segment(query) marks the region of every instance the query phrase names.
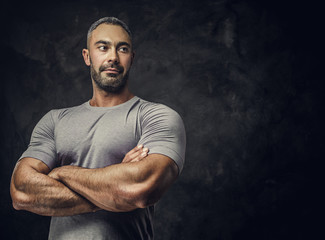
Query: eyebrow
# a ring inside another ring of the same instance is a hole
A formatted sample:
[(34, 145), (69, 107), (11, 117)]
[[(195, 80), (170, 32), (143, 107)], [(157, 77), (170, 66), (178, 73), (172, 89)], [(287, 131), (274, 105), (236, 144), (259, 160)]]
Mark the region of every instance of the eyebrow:
[[(95, 45), (103, 44), (108, 45), (112, 45), (112, 42), (108, 41), (100, 40), (96, 42)], [(131, 47), (131, 45), (127, 42), (118, 42), (117, 47), (119, 47), (125, 45), (129, 47)]]

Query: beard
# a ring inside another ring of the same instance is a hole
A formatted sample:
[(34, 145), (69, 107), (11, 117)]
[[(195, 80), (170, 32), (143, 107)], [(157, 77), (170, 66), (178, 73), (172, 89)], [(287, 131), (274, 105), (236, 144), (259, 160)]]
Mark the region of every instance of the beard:
[[(117, 65), (113, 63), (100, 66), (98, 73), (97, 71), (96, 71), (91, 62), (90, 70), (91, 76), (98, 88), (108, 93), (118, 93), (122, 91), (120, 90), (123, 90), (127, 83), (129, 75), (129, 70), (123, 75), (124, 68), (121, 66)], [(117, 74), (112, 73), (108, 73), (106, 74), (101, 72), (109, 68), (113, 68), (117, 69), (119, 73)]]

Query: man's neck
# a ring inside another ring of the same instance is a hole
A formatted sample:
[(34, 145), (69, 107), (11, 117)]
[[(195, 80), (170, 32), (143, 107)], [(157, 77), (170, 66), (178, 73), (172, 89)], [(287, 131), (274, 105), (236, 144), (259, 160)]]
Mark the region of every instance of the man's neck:
[(112, 107), (123, 103), (129, 100), (135, 96), (129, 91), (127, 85), (121, 92), (117, 93), (107, 93), (106, 91), (98, 89), (99, 88), (94, 88), (93, 92), (93, 96), (89, 103), (90, 103), (91, 106), (98, 107)]

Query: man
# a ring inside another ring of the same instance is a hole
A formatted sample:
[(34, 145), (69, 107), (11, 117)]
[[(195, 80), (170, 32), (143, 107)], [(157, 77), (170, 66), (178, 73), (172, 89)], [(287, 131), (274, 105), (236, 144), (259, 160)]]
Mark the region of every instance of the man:
[(185, 133), (183, 123), (178, 114), (166, 106), (145, 101), (133, 95), (128, 88), (128, 76), (134, 57), (131, 33), (125, 23), (115, 18), (107, 17), (99, 20), (90, 27), (87, 38), (87, 48), (82, 51), (84, 61), (90, 68), (93, 90), (93, 96), (90, 101), (75, 107), (50, 111), (40, 121), (34, 129), (28, 149), (23, 153), (14, 170), (11, 183), (11, 193), (14, 209), (25, 210), (41, 215), (52, 216), (50, 228), (49, 239), (153, 239), (153, 229), (152, 222), (154, 205), (175, 180), (183, 168), (185, 151)]

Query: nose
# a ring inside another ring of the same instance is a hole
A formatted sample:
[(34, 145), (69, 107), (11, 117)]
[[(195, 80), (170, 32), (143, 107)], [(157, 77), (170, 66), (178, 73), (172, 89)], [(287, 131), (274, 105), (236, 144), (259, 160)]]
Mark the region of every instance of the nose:
[(113, 50), (112, 48), (110, 52), (109, 50), (108, 57), (108, 62), (114, 63), (118, 63), (119, 61), (119, 57), (116, 49), (114, 47)]

